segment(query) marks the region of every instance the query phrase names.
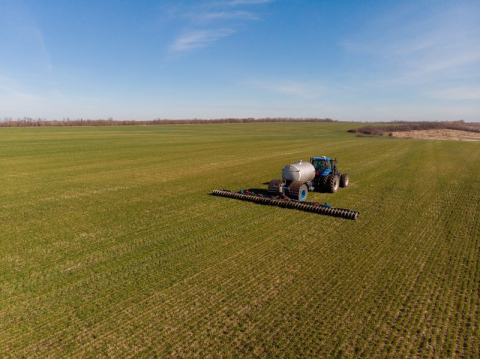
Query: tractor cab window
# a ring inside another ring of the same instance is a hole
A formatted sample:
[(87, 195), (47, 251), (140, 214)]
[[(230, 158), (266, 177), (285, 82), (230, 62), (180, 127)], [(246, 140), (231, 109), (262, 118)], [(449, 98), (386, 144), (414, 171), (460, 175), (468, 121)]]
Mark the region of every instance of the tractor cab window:
[(316, 159), (312, 161), (312, 165), (314, 166), (317, 171), (322, 171), (326, 169), (331, 169), (330, 161), (329, 161), (325, 159)]

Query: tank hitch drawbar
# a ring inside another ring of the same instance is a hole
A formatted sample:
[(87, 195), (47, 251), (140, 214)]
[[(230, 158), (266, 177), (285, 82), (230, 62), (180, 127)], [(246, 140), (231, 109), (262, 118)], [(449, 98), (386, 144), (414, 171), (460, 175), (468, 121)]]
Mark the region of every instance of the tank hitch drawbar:
[(328, 203), (322, 204), (318, 202), (304, 202), (292, 199), (285, 196), (272, 196), (259, 194), (241, 189), (239, 192), (234, 192), (222, 189), (214, 189), (211, 195), (230, 198), (267, 205), (276, 206), (284, 208), (295, 209), (319, 214), (332, 216), (347, 219), (356, 220), (361, 212), (348, 209), (331, 207)]

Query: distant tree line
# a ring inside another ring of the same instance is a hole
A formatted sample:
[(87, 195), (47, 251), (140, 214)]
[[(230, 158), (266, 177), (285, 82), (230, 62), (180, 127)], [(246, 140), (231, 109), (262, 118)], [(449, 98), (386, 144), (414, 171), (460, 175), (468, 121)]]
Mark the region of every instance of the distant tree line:
[(376, 135), (380, 136), (398, 131), (403, 132), (417, 130), (446, 129), (457, 130), (480, 133), (480, 126), (472, 123), (472, 124), (465, 123), (462, 119), (458, 121), (430, 122), (413, 122), (399, 121), (365, 126), (348, 130), (348, 132), (366, 135)]
[(322, 119), (320, 118), (261, 118), (257, 119), (253, 118), (229, 118), (213, 119), (209, 120), (205, 119), (184, 119), (180, 120), (162, 119), (157, 119), (149, 121), (138, 121), (134, 120), (120, 121), (113, 120), (113, 118), (92, 120), (93, 119), (72, 119), (66, 118), (62, 120), (50, 120), (38, 118), (36, 119), (25, 117), (21, 119), (6, 118), (0, 119), (0, 127), (57, 127), (80, 126), (128, 126), (151, 125), (204, 124), (240, 123), (276, 122), (338, 122), (329, 118)]

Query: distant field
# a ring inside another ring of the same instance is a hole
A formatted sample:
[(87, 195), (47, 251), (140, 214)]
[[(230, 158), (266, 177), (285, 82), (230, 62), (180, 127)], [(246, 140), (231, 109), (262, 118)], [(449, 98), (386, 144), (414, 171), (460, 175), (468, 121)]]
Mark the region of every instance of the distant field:
[[(265, 123), (257, 124), (185, 125), (140, 127), (0, 128), (0, 357), (49, 357), (164, 356), (257, 356), (440, 357), (480, 358), (480, 143), (357, 137), (346, 131), (356, 124), (328, 123)], [(361, 211), (358, 221), (354, 221), (210, 196), (212, 189), (266, 188), (263, 183), (279, 176), (284, 165), (316, 154), (338, 157), (340, 168), (350, 174), (351, 186), (334, 194), (311, 193), (311, 199)]]

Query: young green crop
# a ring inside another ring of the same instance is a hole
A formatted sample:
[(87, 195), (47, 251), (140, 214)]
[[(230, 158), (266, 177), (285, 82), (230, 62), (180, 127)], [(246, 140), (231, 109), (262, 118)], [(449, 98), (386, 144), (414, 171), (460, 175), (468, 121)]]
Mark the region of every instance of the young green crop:
[[(354, 124), (332, 123), (263, 123), (238, 124), (71, 128), (2, 128), (0, 134), (0, 356), (96, 357), (101, 356), (252, 356), (443, 357), (479, 357), (480, 194), (480, 143), (357, 137), (347, 132)], [(335, 194), (309, 193), (309, 199), (362, 211), (358, 221), (353, 221), (212, 196), (212, 189), (266, 188), (265, 183), (279, 176), (285, 164), (322, 155), (337, 157), (341, 169), (350, 174), (350, 187)]]

